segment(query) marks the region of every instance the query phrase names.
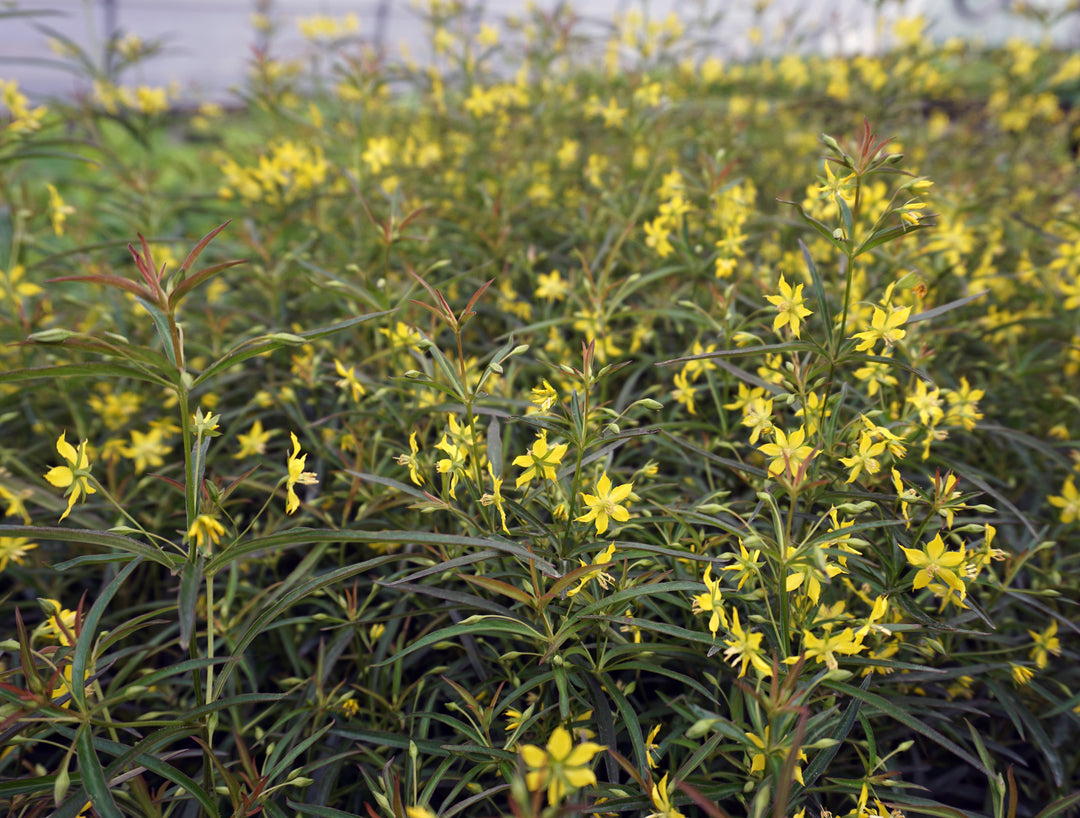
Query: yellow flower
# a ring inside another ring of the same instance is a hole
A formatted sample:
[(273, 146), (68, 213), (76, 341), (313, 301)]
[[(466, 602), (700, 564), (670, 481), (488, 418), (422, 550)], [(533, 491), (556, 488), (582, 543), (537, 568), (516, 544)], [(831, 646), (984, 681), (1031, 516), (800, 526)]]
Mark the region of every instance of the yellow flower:
[(64, 231), (64, 223), (69, 215), (75, 213), (75, 208), (65, 204), (61, 196), (54, 185), (46, 183), (49, 195), (50, 219), (56, 236), (62, 236)]
[(727, 617), (723, 609), (719, 578), (715, 579), (711, 578), (711, 562), (706, 568), (703, 575), (703, 581), (708, 591), (695, 596), (692, 605), (692, 613), (699, 613), (707, 612), (711, 613), (709, 627), (714, 639), (721, 623), (727, 628)]
[(724, 652), (725, 657), (729, 660), (733, 667), (741, 661), (739, 677), (745, 676), (748, 665), (752, 664), (762, 678), (766, 678), (772, 676), (772, 669), (769, 663), (764, 658), (761, 644), (763, 633), (752, 633), (743, 630), (740, 623), (738, 609), (733, 611), (733, 618), (729, 629), (733, 638), (724, 640), (727, 647)]
[(758, 549), (748, 552), (741, 539), (739, 542), (740, 553), (738, 557), (734, 558), (734, 564), (722, 567), (721, 571), (735, 571), (739, 573), (739, 580), (736, 590), (741, 590), (746, 581), (749, 577), (757, 575), (760, 572), (758, 558), (761, 552)]
[(657, 765), (659, 757), (659, 745), (655, 740), (662, 726), (660, 723), (653, 727), (645, 741), (646, 758), (649, 769), (654, 769)]
[(237, 439), (240, 445), (239, 451), (232, 457), (236, 459), (265, 454), (266, 445), (270, 438), (274, 434), (274, 430), (264, 430), (261, 420), (256, 419), (253, 423), (251, 428), (247, 434), (238, 434)]
[(292, 515), (298, 508), (301, 502), (294, 489), (296, 484), (307, 485), (315, 484), (318, 478), (314, 472), (304, 471), (307, 454), (300, 455), (300, 445), (295, 433), (290, 432), (293, 449), (287, 459), (288, 475), (286, 485), (287, 490), (286, 513)]
[(334, 362), (336, 371), (338, 375), (342, 376), (340, 380), (336, 381), (336, 386), (343, 390), (349, 390), (353, 401), (357, 403), (366, 391), (363, 385), (357, 378), (355, 374), (354, 367), (345, 368), (341, 361), (335, 358)]
[(910, 565), (919, 569), (913, 581), (913, 589), (918, 590), (927, 586), (932, 581), (940, 579), (959, 594), (962, 601), (965, 597), (966, 589), (956, 570), (962, 565), (966, 554), (963, 548), (957, 551), (946, 551), (946, 547), (939, 532), (922, 550), (901, 547)]
[(1026, 686), (1035, 675), (1035, 671), (1031, 668), (1014, 663), (1010, 663), (1011, 673), (1015, 686), (1020, 687)]
[(813, 447), (804, 444), (805, 438), (805, 428), (801, 427), (789, 435), (779, 428), (774, 429), (774, 442), (762, 445), (759, 450), (767, 456), (773, 458), (768, 467), (769, 476), (778, 476), (786, 471), (793, 476), (799, 473), (804, 463), (814, 454)]
[(532, 447), (526, 453), (515, 458), (513, 464), (526, 470), (517, 478), (515, 487), (520, 489), (523, 485), (527, 485), (534, 479), (545, 479), (556, 480), (556, 468), (566, 453), (569, 444), (561, 444), (549, 448), (546, 429), (538, 434)]
[(195, 538), (197, 549), (207, 555), (211, 553), (213, 547), (219, 543), (221, 535), (225, 533), (225, 529), (217, 519), (208, 514), (200, 514), (191, 525), (187, 533), (187, 538)]
[(561, 301), (565, 299), (569, 290), (569, 283), (563, 278), (557, 269), (548, 274), (541, 274), (538, 276), (539, 282), (537, 287), (534, 292), (535, 297), (539, 298), (543, 298), (550, 302), (553, 301)]
[(501, 487), (504, 479), (495, 475), (493, 466), (490, 461), (487, 464), (487, 469), (493, 483), (492, 493), (485, 493), (480, 499), (481, 504), (485, 506), (495, 505), (500, 516), (501, 522), (501, 527), (504, 533), (508, 534), (510, 533), (506, 523), (506, 514), (504, 506), (504, 499), (501, 493)]
[(766, 300), (777, 308), (778, 313), (773, 323), (773, 329), (777, 332), (786, 325), (790, 326), (791, 332), (797, 339), (800, 335), (800, 321), (813, 313), (805, 307), (802, 292), (804, 285), (799, 283), (793, 290), (782, 273), (779, 283), (779, 295), (766, 296)]
[(409, 443), (410, 447), (410, 454), (401, 454), (396, 458), (396, 462), (400, 465), (408, 466), (410, 474), (410, 478), (416, 486), (421, 486), (424, 482), (424, 478), (419, 472), (417, 433), (415, 430), (410, 433)]
[(685, 818), (684, 814), (673, 807), (670, 800), (670, 794), (668, 782), (668, 775), (666, 772), (659, 782), (653, 784), (650, 794), (653, 806), (658, 810), (645, 818)]
[[(567, 596), (572, 597), (581, 591), (591, 579), (596, 578), (600, 583), (601, 587), (606, 589), (613, 584), (612, 578), (607, 575), (604, 568), (597, 568), (584, 574), (575, 588), (568, 591)], [(616, 550), (616, 543), (611, 543), (608, 548), (594, 559), (594, 564), (598, 566), (607, 566), (612, 560)], [(580, 567), (586, 567), (590, 564), (579, 559)]]
[(854, 338), (861, 339), (856, 347), (857, 351), (863, 351), (872, 350), (878, 340), (883, 340), (887, 348), (906, 336), (906, 330), (900, 329), (910, 316), (911, 307), (890, 308), (888, 313), (875, 305), (870, 330), (854, 334)]
[(531, 792), (546, 787), (549, 806), (556, 807), (568, 792), (597, 782), (595, 773), (587, 766), (594, 756), (607, 748), (593, 742), (583, 742), (575, 747), (569, 732), (560, 725), (552, 732), (545, 749), (532, 745), (523, 745), (520, 751), (522, 758), (529, 770), (526, 777), (526, 785)]
[(35, 628), (32, 638), (56, 639), (62, 646), (72, 646), (71, 636), (77, 636), (77, 613), (73, 610), (63, 608), (57, 600), (46, 598), (38, 598), (39, 605), (46, 614), (47, 619)]
[[(862, 644), (861, 635), (856, 635), (850, 627), (837, 634), (826, 631), (823, 637), (816, 637), (809, 630), (803, 632), (803, 648), (806, 659), (815, 658), (817, 663), (825, 663), (830, 670), (836, 670), (838, 666), (837, 654), (852, 655), (863, 651), (866, 647)], [(787, 659), (787, 663), (793, 663), (791, 659)]]
[(10, 561), (22, 566), (24, 559), (29, 551), (38, 547), (37, 543), (29, 542), (28, 538), (20, 537), (8, 537), (0, 536), (0, 573), (5, 571)]
[(688, 376), (684, 370), (675, 374), (673, 381), (675, 389), (672, 392), (672, 397), (679, 403), (686, 406), (688, 414), (692, 415), (696, 414), (694, 403), (695, 391), (693, 385), (689, 383)]
[(1063, 486), (1061, 495), (1051, 496), (1048, 499), (1051, 504), (1061, 509), (1060, 519), (1063, 524), (1070, 524), (1080, 516), (1080, 495), (1074, 483), (1073, 477), (1069, 476)]
[(546, 379), (542, 379), (541, 385), (531, 389), (531, 402), (535, 408), (541, 413), (547, 413), (555, 403), (558, 398), (557, 392)]
[(155, 430), (145, 433), (133, 429), (130, 433), (131, 445), (120, 448), (120, 453), (126, 458), (134, 460), (136, 474), (142, 474), (148, 467), (157, 468), (164, 464), (163, 456), (171, 451), (171, 447), (164, 444), (162, 440), (163, 433), (159, 430)]
[(579, 522), (588, 522), (593, 521), (598, 535), (604, 534), (608, 530), (609, 518), (618, 522), (626, 522), (629, 518), (629, 513), (626, 507), (618, 504), (625, 502), (631, 493), (634, 484), (630, 483), (622, 484), (614, 488), (605, 470), (596, 484), (596, 495), (592, 495), (582, 492), (582, 499), (589, 508), (587, 513), (575, 519)]
[(67, 443), (65, 437), (66, 433), (62, 433), (56, 444), (57, 451), (66, 462), (67, 466), (56, 466), (44, 475), (47, 481), (55, 487), (67, 489), (68, 507), (61, 516), (60, 521), (66, 518), (74, 505), (82, 496), (96, 493), (96, 489), (90, 484), (90, 464), (86, 451), (87, 441), (82, 441), (77, 449)]
[(880, 463), (876, 458), (883, 454), (886, 448), (886, 441), (874, 442), (870, 434), (863, 432), (861, 435), (857, 454), (850, 457), (840, 458), (841, 462), (851, 470), (846, 483), (850, 483), (857, 479), (863, 469), (869, 474), (876, 474), (880, 468)]
[(1057, 656), (1061, 653), (1060, 640), (1057, 636), (1058, 624), (1055, 619), (1043, 632), (1027, 631), (1035, 643), (1029, 654), (1031, 659), (1035, 661), (1036, 665), (1040, 670), (1045, 668), (1048, 663), (1048, 653)]

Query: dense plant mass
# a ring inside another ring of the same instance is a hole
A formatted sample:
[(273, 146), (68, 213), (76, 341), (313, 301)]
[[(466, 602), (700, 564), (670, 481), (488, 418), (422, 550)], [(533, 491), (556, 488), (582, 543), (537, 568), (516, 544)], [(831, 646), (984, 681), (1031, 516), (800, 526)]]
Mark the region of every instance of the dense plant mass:
[[(566, 6), (489, 26), (454, 0), (434, 0), (417, 14), (431, 31), (432, 64), (386, 60), (363, 44), (355, 17), (305, 19), (306, 56), (284, 60), (271, 18), (256, 19), (262, 44), (234, 106), (177, 107), (174, 90), (131, 86), (61, 38), (55, 50), (97, 79), (79, 102), (34, 101), (5, 81), (0, 137), (0, 415), (4, 525), (0, 539), (0, 803), (7, 816), (690, 816), (1060, 816), (1080, 806), (1080, 676), (1076, 665), (1080, 332), (1080, 216), (1070, 96), (1080, 81), (1080, 56), (1017, 40), (998, 48), (931, 41), (921, 17), (883, 28), (877, 56), (803, 56), (796, 27), (780, 50), (759, 27), (760, 56), (727, 65), (711, 53), (723, 21), (627, 14), (599, 37)], [(151, 56), (156, 47), (130, 37), (110, 43), (120, 68)]]

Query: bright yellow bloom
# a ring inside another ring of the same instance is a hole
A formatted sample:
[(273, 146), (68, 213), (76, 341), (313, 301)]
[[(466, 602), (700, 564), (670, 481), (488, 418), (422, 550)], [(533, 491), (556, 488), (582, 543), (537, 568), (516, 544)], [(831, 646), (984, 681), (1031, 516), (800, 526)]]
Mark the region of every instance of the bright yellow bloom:
[(596, 783), (596, 777), (588, 765), (595, 755), (607, 748), (593, 742), (586, 741), (575, 747), (569, 732), (560, 725), (552, 732), (545, 749), (532, 745), (523, 745), (520, 750), (522, 758), (529, 770), (526, 777), (527, 788), (532, 792), (546, 787), (549, 806), (556, 807), (568, 792)]
[(463, 443), (451, 442), (450, 437), (444, 433), (443, 439), (434, 446), (449, 456), (436, 461), (436, 471), (441, 474), (450, 475), (450, 479), (448, 491), (450, 497), (456, 499), (456, 489), (461, 477), (465, 472), (468, 449)]
[(629, 513), (626, 507), (619, 505), (626, 501), (632, 491), (633, 483), (622, 484), (613, 488), (610, 480), (605, 470), (596, 484), (596, 496), (582, 492), (582, 499), (589, 508), (587, 513), (575, 519), (579, 522), (588, 522), (593, 521), (598, 535), (602, 535), (607, 531), (610, 519), (620, 522), (626, 522), (629, 518)]
[(360, 158), (370, 167), (372, 174), (377, 174), (392, 162), (393, 154), (392, 144), (389, 137), (370, 137), (367, 142), (367, 147)]
[(663, 724), (658, 724), (653, 727), (645, 741), (645, 746), (647, 765), (650, 769), (656, 768), (659, 758), (659, 745), (656, 741), (657, 736)]
[(515, 487), (520, 489), (523, 485), (527, 485), (534, 479), (542, 479), (556, 480), (556, 468), (566, 453), (569, 444), (561, 444), (549, 448), (547, 440), (547, 431), (543, 430), (537, 436), (532, 447), (523, 455), (516, 457), (513, 464), (526, 470), (517, 478)]
[(74, 610), (63, 608), (57, 600), (46, 598), (39, 598), (38, 603), (47, 616), (46, 620), (35, 628), (31, 639), (41, 638), (57, 640), (60, 645), (68, 647), (72, 645), (71, 636), (78, 636), (76, 626), (77, 614)]
[(984, 390), (971, 388), (966, 378), (961, 376), (959, 390), (949, 390), (946, 396), (950, 407), (945, 422), (952, 425), (960, 425), (969, 431), (974, 429), (978, 421), (983, 418), (983, 414), (978, 411), (978, 401), (984, 397)]
[(354, 367), (345, 368), (341, 361), (335, 358), (334, 362), (336, 371), (341, 377), (335, 384), (338, 388), (350, 391), (353, 402), (359, 402), (360, 398), (365, 395), (366, 391), (362, 383), (356, 377)]
[(858, 452), (853, 456), (839, 459), (843, 464), (851, 470), (846, 483), (850, 483), (857, 479), (861, 472), (865, 470), (867, 474), (876, 474), (880, 468), (880, 463), (876, 458), (883, 454), (886, 448), (886, 441), (874, 442), (870, 434), (863, 432), (860, 437)]
[(796, 338), (800, 337), (800, 321), (813, 313), (805, 307), (802, 292), (804, 285), (799, 283), (793, 290), (782, 273), (779, 283), (779, 295), (766, 296), (766, 300), (777, 308), (778, 313), (773, 323), (773, 328), (777, 333), (785, 325), (790, 326), (792, 333)]
[(555, 301), (561, 301), (565, 299), (569, 290), (569, 283), (563, 278), (557, 269), (548, 274), (538, 274), (538, 285), (534, 292), (535, 298), (543, 298), (550, 302)]
[(653, 784), (650, 794), (653, 805), (657, 811), (650, 814), (645, 818), (686, 818), (684, 814), (673, 807), (670, 800), (670, 794), (668, 782), (668, 775), (666, 772), (659, 782)]
[(837, 654), (853, 655), (865, 650), (861, 635), (855, 634), (850, 626), (837, 635), (825, 630), (824, 636), (819, 638), (808, 630), (803, 632), (803, 651), (807, 659), (814, 658), (818, 664), (825, 663), (830, 670), (836, 670), (838, 666)]
[(1031, 668), (1014, 663), (1010, 663), (1011, 673), (1013, 680), (1015, 686), (1020, 687), (1026, 686), (1035, 675), (1035, 671)]
[(90, 464), (86, 451), (87, 441), (82, 441), (77, 449), (67, 442), (63, 432), (56, 444), (57, 451), (66, 462), (67, 466), (55, 466), (43, 476), (53, 486), (67, 489), (68, 506), (59, 519), (64, 520), (74, 505), (82, 496), (96, 493), (96, 489), (90, 484)]
[(919, 569), (913, 581), (913, 589), (918, 590), (939, 579), (958, 593), (963, 601), (967, 590), (956, 570), (964, 563), (965, 549), (948, 552), (939, 532), (922, 550), (901, 547), (910, 565)]
[(424, 479), (419, 471), (417, 433), (415, 430), (410, 433), (409, 443), (410, 449), (410, 454), (401, 454), (395, 460), (400, 465), (408, 466), (410, 474), (410, 478), (416, 486), (420, 486), (424, 484)]
[(711, 613), (709, 627), (714, 639), (722, 623), (727, 629), (727, 617), (722, 605), (722, 593), (720, 589), (720, 578), (713, 579), (711, 575), (711, 563), (706, 566), (703, 576), (703, 581), (707, 589), (704, 593), (698, 594), (693, 598), (692, 613)]
[(758, 559), (761, 550), (756, 549), (749, 552), (748, 551), (740, 538), (739, 544), (740, 552), (739, 556), (734, 559), (734, 564), (723, 567), (721, 570), (738, 572), (739, 576), (739, 580), (736, 590), (741, 590), (747, 579), (758, 574), (760, 569)]
[(541, 385), (531, 389), (531, 402), (538, 412), (543, 413), (547, 413), (555, 403), (558, 398), (557, 392), (546, 379), (542, 379)]
[(695, 391), (693, 385), (688, 382), (688, 377), (685, 370), (675, 374), (673, 380), (674, 388), (672, 392), (672, 397), (679, 403), (685, 406), (689, 415), (696, 414), (694, 403)]
[(295, 433), (290, 432), (293, 449), (287, 459), (288, 475), (286, 485), (287, 492), (286, 513), (291, 515), (299, 508), (300, 500), (294, 489), (296, 484), (311, 485), (317, 482), (317, 475), (313, 472), (304, 471), (307, 454), (300, 455), (300, 445)]
[(225, 529), (219, 521), (210, 514), (200, 514), (191, 525), (187, 533), (187, 537), (196, 539), (196, 548), (208, 556), (212, 550), (220, 541), (221, 535), (225, 533)]
[(934, 426), (944, 418), (944, 412), (941, 406), (940, 389), (936, 387), (928, 392), (926, 382), (920, 379), (916, 381), (914, 394), (907, 396), (906, 401), (914, 406), (919, 415), (920, 422), (929, 427)]
[(253, 423), (251, 428), (247, 434), (238, 434), (237, 439), (240, 445), (240, 449), (233, 457), (237, 459), (265, 454), (267, 443), (275, 430), (264, 430), (261, 420), (256, 419)]
[(10, 561), (22, 566), (24, 559), (29, 551), (38, 547), (38, 543), (33, 543), (24, 537), (10, 537), (0, 536), (0, 573), (5, 571)]
[(480, 499), (481, 504), (485, 506), (495, 505), (500, 516), (501, 522), (501, 527), (504, 533), (509, 534), (506, 522), (506, 515), (504, 505), (504, 499), (501, 493), (501, 487), (504, 479), (495, 475), (493, 466), (490, 461), (487, 464), (487, 469), (493, 483), (492, 493), (485, 493)]
[(148, 468), (158, 468), (164, 464), (163, 457), (171, 451), (172, 447), (164, 444), (162, 430), (156, 429), (146, 433), (135, 430), (130, 431), (131, 445), (120, 448), (120, 452), (124, 457), (134, 461), (136, 474), (141, 474)]
[(1057, 636), (1058, 624), (1055, 619), (1043, 632), (1028, 631), (1034, 642), (1029, 655), (1039, 669), (1044, 669), (1048, 663), (1048, 653), (1058, 657), (1061, 651), (1060, 640)]
[(1050, 496), (1048, 499), (1051, 504), (1061, 509), (1060, 518), (1062, 523), (1069, 524), (1080, 517), (1080, 495), (1074, 483), (1074, 479), (1071, 475), (1062, 486), (1062, 495)]
[(741, 661), (739, 677), (745, 676), (748, 665), (752, 664), (762, 678), (769, 678), (772, 674), (771, 665), (765, 660), (761, 646), (763, 634), (744, 631), (740, 623), (738, 610), (735, 608), (729, 630), (733, 638), (724, 640), (726, 647), (724, 654), (734, 668)]
[(68, 216), (75, 212), (75, 208), (66, 204), (54, 185), (50, 184), (46, 184), (49, 194), (50, 219), (56, 236), (62, 236), (64, 231), (64, 224)]
[(887, 313), (879, 307), (875, 306), (870, 329), (859, 333), (855, 333), (853, 337), (860, 340), (856, 347), (857, 351), (864, 351), (871, 350), (879, 340), (884, 341), (887, 348), (906, 336), (906, 331), (901, 328), (908, 319), (911, 311), (911, 306), (893, 308)]
[(778, 476), (786, 471), (793, 476), (799, 472), (805, 462), (813, 456), (814, 452), (813, 446), (805, 445), (805, 428), (801, 427), (789, 435), (779, 428), (774, 428), (774, 442), (765, 444), (759, 447), (760, 451), (767, 456), (773, 458), (768, 467), (769, 476)]
[[(577, 586), (567, 592), (567, 597), (573, 597), (583, 589), (590, 580), (596, 578), (604, 590), (613, 584), (612, 578), (606, 573), (606, 569), (598, 567), (591, 571), (585, 573), (581, 578)], [(616, 543), (611, 543), (606, 550), (595, 557), (593, 565), (605, 566), (611, 563), (616, 550)], [(581, 568), (590, 565), (583, 560), (578, 560)]]

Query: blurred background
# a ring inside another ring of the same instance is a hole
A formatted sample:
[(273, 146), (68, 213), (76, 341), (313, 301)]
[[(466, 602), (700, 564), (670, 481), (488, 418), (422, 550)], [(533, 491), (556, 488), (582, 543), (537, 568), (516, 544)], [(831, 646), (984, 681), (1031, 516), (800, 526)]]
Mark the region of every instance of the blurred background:
[[(112, 80), (154, 86), (176, 82), (174, 99), (228, 101), (257, 49), (269, 48), (274, 59), (292, 59), (304, 52), (299, 22), (314, 15), (337, 17), (353, 14), (358, 24), (357, 37), (388, 59), (400, 58), (403, 46), (418, 61), (430, 59), (429, 38), (416, 4), (407, 0), (56, 0), (0, 1), (0, 79), (14, 79), (31, 99), (78, 96), (88, 91), (87, 71), (72, 70), (71, 61), (58, 59), (56, 40), (69, 39), (109, 74), (105, 45), (109, 37), (137, 36), (143, 43), (160, 41), (162, 51)], [(716, 56), (730, 60), (794, 49), (829, 54), (866, 53), (885, 45), (882, 34), (892, 20), (922, 13), (930, 22), (930, 36), (939, 42), (954, 36), (997, 44), (1014, 35), (1037, 40), (1049, 37), (1059, 46), (1072, 49), (1080, 40), (1080, 14), (1062, 14), (1069, 0), (1041, 0), (1027, 4), (1032, 13), (1021, 19), (1010, 10), (1015, 0), (701, 0), (582, 0), (571, 4), (580, 18), (583, 31), (600, 36), (615, 16), (636, 9), (655, 20), (674, 12), (686, 21), (710, 19)], [(508, 15), (523, 14), (525, 0), (486, 0), (470, 4), (474, 24), (497, 23)], [(270, 19), (277, 29), (271, 41), (257, 25)], [(550, 11), (557, 3), (539, 0), (531, 5)]]

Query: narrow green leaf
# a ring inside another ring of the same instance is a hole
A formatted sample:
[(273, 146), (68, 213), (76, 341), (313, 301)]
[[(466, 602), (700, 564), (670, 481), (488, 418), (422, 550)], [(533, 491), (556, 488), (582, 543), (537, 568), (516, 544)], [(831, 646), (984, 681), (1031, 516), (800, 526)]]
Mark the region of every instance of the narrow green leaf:
[(916, 225), (903, 224), (892, 228), (874, 233), (860, 244), (856, 249), (855, 254), (857, 256), (876, 248), (881, 245), (899, 238), (905, 237), (919, 231), (936, 226), (933, 222), (921, 222)]
[(157, 563), (172, 570), (184, 559), (178, 554), (168, 555), (155, 547), (118, 534), (85, 529), (72, 529), (54, 526), (27, 526), (13, 525), (4, 527), (4, 536), (19, 536), (61, 542), (73, 542), (107, 548)]
[(957, 757), (988, 776), (992, 774), (979, 759), (932, 727), (917, 719), (907, 711), (896, 706), (886, 698), (839, 681), (826, 681), (825, 685), (871, 705), (881, 712), (943, 747)]
[[(295, 345), (279, 334), (269, 334), (245, 341), (235, 347), (213, 362), (194, 379), (193, 388), (213, 379), (219, 373), (237, 364), (249, 359), (285, 346)], [(328, 326), (296, 334), (306, 341), (315, 340), (392, 313), (393, 310), (370, 313)]]
[(1080, 790), (1055, 801), (1045, 807), (1034, 818), (1055, 818), (1058, 816), (1064, 815), (1072, 808), (1080, 805)]
[(109, 379), (130, 378), (134, 380), (151, 383), (166, 388), (172, 388), (173, 384), (168, 380), (151, 374), (137, 367), (119, 363), (99, 362), (87, 362), (76, 364), (25, 368), (0, 373), (0, 383), (15, 383), (36, 380), (65, 378), (88, 377), (104, 380)]
[[(267, 763), (269, 767), (264, 774), (270, 781), (274, 781), (284, 773), (289, 766), (304, 752), (322, 738), (333, 726), (331, 722), (317, 730), (293, 747), (279, 758), (277, 757), (279, 750), (285, 746), (285, 742), (279, 742)], [(308, 729), (307, 723), (302, 721), (296, 725), (297, 729)]]
[(799, 203), (792, 201), (777, 199), (779, 203), (791, 206), (797, 210), (802, 220), (825, 238), (839, 250), (843, 253), (843, 243), (838, 241), (833, 234), (833, 230), (818, 220), (808, 215)]
[(440, 642), (449, 641), (465, 636), (489, 636), (495, 633), (514, 635), (524, 638), (534, 647), (542, 646), (545, 642), (543, 635), (525, 623), (518, 620), (490, 615), (475, 615), (461, 623), (447, 627), (426, 635), (410, 644), (387, 659), (371, 665), (376, 668), (392, 664), (411, 654)]
[(906, 325), (932, 319), (957, 309), (965, 305), (981, 298), (989, 292), (989, 290), (983, 290), (976, 293), (919, 313), (908, 318)]
[[(76, 735), (76, 749), (79, 766), (85, 790), (94, 809), (101, 818), (124, 818), (112, 796), (92, 740), (91, 727), (87, 722), (79, 725)], [(62, 807), (67, 808), (73, 804), (80, 809), (85, 802), (81, 792), (77, 792), (74, 798), (68, 800)], [(78, 684), (74, 684), (73, 689), (82, 687)], [(75, 676), (76, 680), (83, 677)]]
[(174, 348), (168, 319), (161, 309), (145, 297), (136, 297), (136, 299), (150, 315), (162, 344), (167, 359), (175, 364), (178, 360)]
[[(828, 737), (837, 740), (837, 745), (820, 750), (814, 757), (804, 772), (803, 776), (806, 788), (812, 787), (816, 781), (826, 770), (839, 751), (842, 743), (850, 732), (855, 722), (861, 706), (861, 700), (855, 699), (849, 703), (839, 723)], [(865, 691), (871, 680), (871, 676), (867, 675), (859, 688)]]
[(282, 532), (255, 538), (216, 554), (207, 564), (206, 572), (215, 573), (234, 561), (262, 551), (274, 551), (324, 542), (333, 543), (361, 543), (378, 544), (395, 543), (446, 547), (490, 549), (516, 557), (526, 563), (534, 563), (537, 568), (549, 576), (558, 576), (553, 563), (531, 553), (523, 547), (510, 541), (496, 538), (480, 538), (426, 531), (411, 531), (389, 530), (384, 531), (330, 530), (299, 527)]
[(86, 703), (84, 681), (87, 675), (86, 670), (101, 619), (111, 600), (135, 570), (142, 562), (140, 558), (135, 558), (117, 574), (109, 584), (104, 588), (87, 613), (82, 624), (81, 632), (75, 646), (72, 661), (72, 674), (71, 695), (80, 712), (86, 712)]
[(622, 719), (622, 725), (627, 731), (634, 754), (638, 762), (638, 770), (644, 774), (648, 769), (648, 755), (645, 747), (644, 736), (636, 710), (625, 697), (615, 682), (607, 673), (601, 674), (605, 691), (614, 704)]
[(800, 239), (798, 243), (811, 278), (812, 289), (821, 316), (826, 338), (826, 346), (831, 349), (833, 342), (833, 321), (831, 307), (819, 271), (807, 245)]
[(368, 818), (368, 816), (363, 816), (328, 807), (306, 804), (289, 799), (285, 800), (289, 807), (295, 810), (300, 815), (314, 816), (314, 818)]
[(461, 579), (492, 592), (509, 598), (526, 605), (532, 605), (535, 600), (526, 592), (510, 584), (503, 581), (484, 576), (474, 576), (466, 574), (457, 574)]

